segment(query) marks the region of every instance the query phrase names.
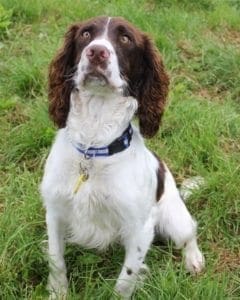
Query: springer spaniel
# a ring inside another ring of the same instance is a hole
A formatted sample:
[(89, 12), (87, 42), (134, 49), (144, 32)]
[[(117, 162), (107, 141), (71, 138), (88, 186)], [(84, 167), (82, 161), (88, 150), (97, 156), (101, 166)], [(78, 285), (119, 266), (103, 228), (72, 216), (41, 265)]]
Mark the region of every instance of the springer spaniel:
[[(50, 115), (59, 128), (57, 135), (46, 163), (44, 176), (41, 185), (41, 192), (46, 210), (46, 217), (48, 236), (50, 271), (48, 287), (52, 298), (66, 295), (68, 286), (64, 256), (64, 247), (65, 241), (73, 242), (87, 248), (103, 249), (113, 242), (119, 242), (126, 248), (125, 260), (114, 290), (126, 299), (131, 297), (142, 269), (146, 269), (144, 259), (156, 233), (173, 240), (177, 247), (184, 248), (185, 261), (187, 270), (194, 273), (200, 272), (204, 265), (204, 258), (198, 247), (196, 239), (196, 223), (191, 216), (180, 196), (174, 180), (167, 166), (145, 147), (143, 137), (149, 138), (154, 136), (158, 130), (166, 99), (169, 81), (160, 55), (150, 38), (125, 20), (118, 17), (98, 17), (71, 26), (65, 36), (64, 44), (50, 65), (49, 84)], [(140, 130), (131, 122), (135, 113), (138, 117)]]

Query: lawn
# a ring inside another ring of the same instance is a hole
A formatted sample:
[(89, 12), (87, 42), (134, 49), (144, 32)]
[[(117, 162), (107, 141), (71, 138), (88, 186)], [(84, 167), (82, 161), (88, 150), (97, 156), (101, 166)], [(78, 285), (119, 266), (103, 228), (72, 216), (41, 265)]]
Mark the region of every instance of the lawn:
[[(160, 131), (155, 138), (147, 142), (150, 148), (156, 152), (167, 162), (174, 174), (179, 185), (187, 178), (198, 175), (204, 178), (205, 184), (193, 193), (187, 204), (191, 212), (198, 221), (199, 242), (206, 258), (206, 269), (201, 275), (194, 277), (186, 274), (181, 258), (181, 253), (170, 244), (160, 245), (154, 244), (148, 254), (147, 259), (151, 272), (144, 285), (134, 294), (134, 299), (205, 299), (240, 299), (240, 114), (240, 0), (201, 0), (197, 1), (179, 0), (121, 0), (117, 1), (57, 0), (0, 0), (0, 189), (0, 299), (43, 299), (48, 297), (45, 287), (47, 280), (48, 268), (45, 254), (46, 244), (46, 229), (42, 205), (38, 189), (46, 159), (56, 130), (48, 118), (47, 81), (48, 65), (62, 41), (63, 35), (70, 23), (97, 15), (121, 15), (151, 35), (162, 54), (167, 69), (171, 79), (171, 86), (168, 104)], [(113, 245), (104, 254), (72, 246), (66, 248), (66, 257), (70, 282), (69, 299), (109, 299), (124, 256), (123, 249)]]

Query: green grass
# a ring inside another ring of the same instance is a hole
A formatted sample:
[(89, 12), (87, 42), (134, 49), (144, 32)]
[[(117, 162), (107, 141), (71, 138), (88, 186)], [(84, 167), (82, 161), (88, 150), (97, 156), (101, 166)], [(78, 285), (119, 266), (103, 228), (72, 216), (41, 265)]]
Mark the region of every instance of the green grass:
[[(53, 139), (55, 130), (48, 118), (46, 89), (48, 64), (62, 41), (62, 37), (69, 23), (96, 15), (122, 15), (153, 36), (162, 54), (171, 79), (171, 89), (168, 105), (161, 129), (156, 137), (146, 143), (169, 164), (179, 184), (186, 178), (197, 175), (204, 176), (206, 183), (202, 188), (194, 193), (188, 203), (188, 207), (199, 223), (199, 241), (206, 258), (206, 271), (198, 277), (186, 275), (180, 253), (170, 245), (153, 245), (146, 259), (152, 273), (143, 286), (134, 294), (134, 299), (219, 299), (240, 299), (240, 193), (240, 84), (240, 5), (238, 0), (201, 0), (197, 1), (177, 0), (121, 1), (53, 0), (40, 1), (26, 0), (0, 0), (0, 150), (0, 299), (43, 299), (47, 297), (45, 289), (48, 271), (45, 253), (46, 243), (46, 229), (41, 201), (38, 190), (46, 157)], [(66, 257), (70, 282), (69, 299), (109, 299), (124, 256), (123, 249), (113, 246), (105, 253), (89, 251), (73, 246), (67, 246)]]

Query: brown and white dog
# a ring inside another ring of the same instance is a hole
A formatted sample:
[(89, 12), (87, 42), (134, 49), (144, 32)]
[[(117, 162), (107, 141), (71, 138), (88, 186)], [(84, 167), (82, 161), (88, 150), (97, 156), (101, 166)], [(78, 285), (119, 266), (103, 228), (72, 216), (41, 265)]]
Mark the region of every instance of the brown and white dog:
[[(156, 232), (174, 241), (178, 247), (184, 248), (186, 267), (190, 272), (200, 272), (204, 265), (204, 259), (197, 245), (196, 236), (196, 223), (192, 218), (180, 196), (172, 176), (166, 165), (158, 160), (146, 147), (142, 136), (149, 138), (157, 133), (167, 96), (169, 80), (164, 68), (161, 56), (149, 37), (122, 18), (98, 17), (71, 26), (65, 36), (64, 44), (50, 65), (49, 84), (50, 115), (59, 128), (57, 135), (46, 163), (44, 176), (41, 185), (41, 192), (46, 210), (50, 263), (49, 290), (52, 298), (67, 294), (67, 281), (64, 257), (64, 241), (74, 242), (83, 247), (103, 249), (113, 242), (120, 242), (125, 248), (126, 253), (124, 263), (116, 284), (116, 290), (123, 298), (129, 298), (133, 292), (141, 270), (145, 268), (144, 259)], [(131, 122), (135, 114), (138, 116), (140, 131)]]

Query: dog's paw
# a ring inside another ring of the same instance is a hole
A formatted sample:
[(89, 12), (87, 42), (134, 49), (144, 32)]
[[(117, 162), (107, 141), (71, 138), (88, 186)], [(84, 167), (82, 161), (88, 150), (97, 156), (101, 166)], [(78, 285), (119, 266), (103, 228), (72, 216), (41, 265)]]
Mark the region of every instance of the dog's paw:
[(126, 272), (125, 276), (119, 278), (116, 284), (115, 288), (115, 292), (123, 299), (130, 299), (135, 289), (142, 287), (143, 284), (145, 279), (149, 273), (149, 269), (146, 264), (143, 263), (138, 272), (139, 273), (130, 273), (129, 270)]
[(116, 285), (114, 291), (115, 289), (116, 294), (120, 296), (120, 298), (126, 300), (131, 299), (131, 295), (133, 294), (135, 287), (135, 280), (131, 279), (122, 278), (121, 280), (120, 277), (117, 281)]
[(186, 267), (187, 271), (188, 271), (193, 274), (197, 274), (201, 272), (203, 269), (205, 265), (205, 260), (203, 255), (199, 249), (194, 249), (194, 252), (193, 250), (189, 251), (186, 253), (185, 262)]
[(131, 289), (128, 283), (120, 282), (122, 283), (118, 282), (115, 287), (115, 291), (117, 295), (119, 295), (121, 299), (127, 300), (130, 299), (133, 292), (133, 291), (132, 287)]
[(141, 288), (144, 284), (145, 279), (147, 278), (150, 273), (149, 267), (144, 263), (143, 263), (140, 269), (137, 277), (136, 288)]
[(48, 299), (51, 300), (65, 300), (67, 299), (67, 295), (65, 294), (60, 293), (56, 292), (52, 292), (54, 291), (50, 292), (49, 297)]
[(65, 300), (66, 298), (67, 293), (68, 283), (66, 276), (62, 274), (55, 275), (57, 274), (49, 274), (47, 289), (49, 293), (49, 300)]

